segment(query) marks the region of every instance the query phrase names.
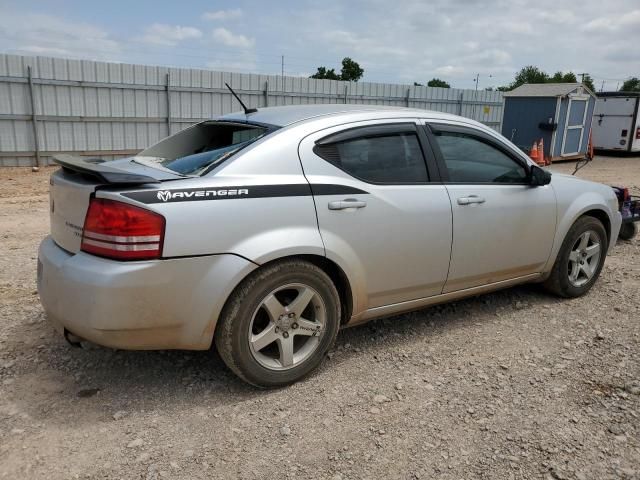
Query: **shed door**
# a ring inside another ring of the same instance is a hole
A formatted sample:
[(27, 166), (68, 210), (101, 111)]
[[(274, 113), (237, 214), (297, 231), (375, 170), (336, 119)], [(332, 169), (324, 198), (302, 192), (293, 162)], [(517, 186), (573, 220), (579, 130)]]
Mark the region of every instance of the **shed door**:
[(570, 97), (564, 134), (561, 152), (561, 156), (569, 156), (579, 154), (582, 143), (588, 106), (588, 102), (589, 96), (583, 97)]

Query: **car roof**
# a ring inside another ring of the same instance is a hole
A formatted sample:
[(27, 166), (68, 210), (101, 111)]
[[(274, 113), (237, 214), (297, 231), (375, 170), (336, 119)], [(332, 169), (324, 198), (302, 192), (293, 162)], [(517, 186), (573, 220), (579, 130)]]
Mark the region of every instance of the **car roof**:
[[(429, 110), (375, 105), (325, 104), (317, 104), (313, 105), (300, 105), (269, 107), (259, 108), (256, 112), (248, 114), (241, 112), (236, 112), (224, 115), (220, 119), (229, 120), (246, 121), (267, 124), (283, 127), (315, 118), (331, 116), (338, 117), (348, 116), (355, 113), (370, 113), (372, 119), (390, 117), (414, 117), (438, 119), (459, 120), (463, 117)], [(471, 123), (477, 123), (468, 119), (463, 119)]]

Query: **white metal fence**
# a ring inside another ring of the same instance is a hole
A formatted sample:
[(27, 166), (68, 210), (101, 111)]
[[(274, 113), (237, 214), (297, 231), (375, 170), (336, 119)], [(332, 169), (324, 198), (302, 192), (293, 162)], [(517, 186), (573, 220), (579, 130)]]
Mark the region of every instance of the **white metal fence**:
[(476, 119), (499, 131), (503, 108), (502, 93), (494, 92), (359, 82), (346, 82), (271, 75), (244, 74), (181, 68), (173, 68), (42, 57), (32, 57), (0, 54), (0, 166), (47, 164), (56, 153), (116, 158), (133, 154), (166, 136), (204, 119), (239, 110), (240, 106), (223, 84), (229, 83), (249, 107), (322, 103), (341, 103), (404, 106), (448, 112)]

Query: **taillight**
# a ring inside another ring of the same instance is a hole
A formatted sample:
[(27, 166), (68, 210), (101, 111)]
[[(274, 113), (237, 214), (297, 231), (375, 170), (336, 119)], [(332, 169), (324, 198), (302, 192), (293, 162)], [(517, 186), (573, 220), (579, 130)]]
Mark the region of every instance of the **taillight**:
[(638, 127), (636, 131), (636, 139), (640, 139), (640, 127)]
[(83, 231), (81, 249), (86, 252), (104, 257), (122, 260), (139, 260), (159, 258), (161, 257), (165, 226), (165, 220), (163, 216), (145, 209), (117, 201), (97, 198), (92, 198), (86, 216)]
[(629, 201), (631, 198), (629, 191), (630, 190), (626, 187), (624, 187), (623, 190), (623, 201)]

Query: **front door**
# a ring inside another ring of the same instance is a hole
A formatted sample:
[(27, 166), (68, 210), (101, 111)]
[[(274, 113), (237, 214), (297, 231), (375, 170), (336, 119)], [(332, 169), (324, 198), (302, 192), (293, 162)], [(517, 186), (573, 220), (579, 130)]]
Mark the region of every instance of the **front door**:
[(415, 121), (403, 121), (365, 122), (330, 128), (308, 136), (301, 142), (299, 150), (305, 176), (311, 185), (315, 200), (319, 227), (328, 257), (340, 265), (353, 280), (358, 305), (354, 305), (354, 315), (366, 309), (427, 297), (441, 293), (448, 272), (451, 242), (451, 208), (445, 185), (430, 182), (424, 151), (425, 133), (418, 130)]
[(561, 150), (561, 156), (571, 156), (579, 154), (584, 135), (584, 131), (588, 106), (588, 97), (572, 97), (570, 96), (562, 145)]
[(431, 125), (432, 139), (451, 201), (453, 217), (453, 237), (450, 270), (444, 290), (445, 293), (521, 277), (541, 271), (550, 256), (556, 223), (556, 205), (555, 196), (551, 186), (532, 187), (528, 185), (528, 170), (525, 162), (507, 146), (488, 134), (465, 128), (441, 125)]

